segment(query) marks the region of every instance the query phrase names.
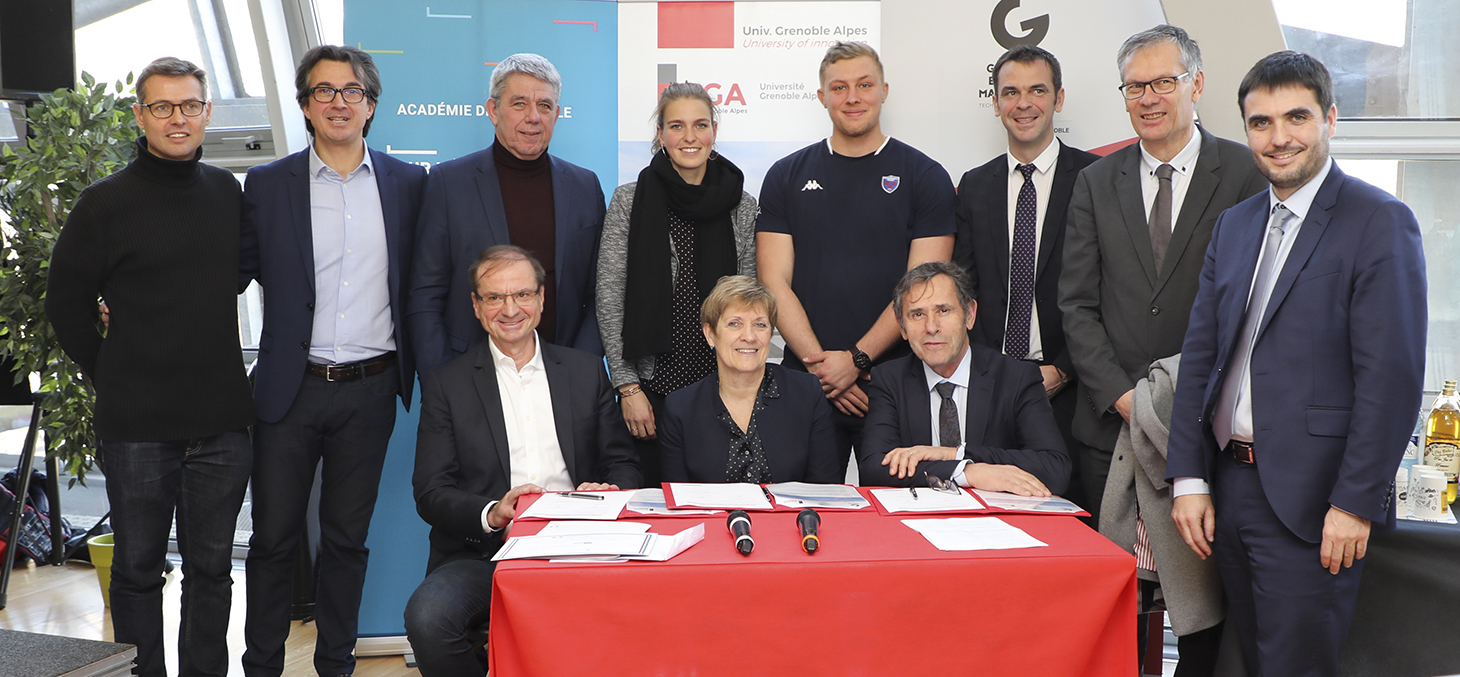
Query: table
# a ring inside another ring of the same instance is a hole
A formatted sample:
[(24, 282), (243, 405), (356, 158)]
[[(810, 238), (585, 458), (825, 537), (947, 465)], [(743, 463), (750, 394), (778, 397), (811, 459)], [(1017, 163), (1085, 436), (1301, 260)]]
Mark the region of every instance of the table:
[[(1134, 558), (1074, 518), (1058, 516), (1003, 516), (1050, 547), (997, 551), (941, 552), (896, 517), (822, 510), (822, 550), (811, 557), (800, 551), (795, 512), (752, 513), (755, 550), (749, 558), (736, 554), (722, 515), (703, 518), (643, 518), (655, 533), (674, 533), (704, 521), (706, 539), (668, 562), (593, 564), (517, 560), (500, 562), (494, 575), (489, 653), (491, 675), (693, 675), (697, 677), (760, 675), (1064, 675), (1128, 677), (1136, 671), (1136, 582)], [(535, 534), (544, 522), (517, 522), (513, 535)]]

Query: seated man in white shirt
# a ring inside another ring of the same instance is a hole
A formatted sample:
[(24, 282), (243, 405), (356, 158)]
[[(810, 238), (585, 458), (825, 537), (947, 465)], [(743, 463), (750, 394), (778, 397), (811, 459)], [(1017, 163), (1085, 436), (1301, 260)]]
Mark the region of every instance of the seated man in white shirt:
[(541, 342), (535, 333), (543, 308), (544, 268), (528, 251), (510, 244), (487, 248), (471, 268), (474, 311), (490, 338), (435, 370), (424, 384), (413, 483), (418, 512), (431, 527), (427, 576), (411, 597), (405, 613), (406, 630), (423, 676), (484, 674), (465, 635), (488, 618), (495, 555), (521, 495), (551, 491), (638, 488), (642, 476), (601, 358), (582, 351)]
[(1036, 365), (969, 342), (968, 333), (974, 326), (976, 306), (966, 272), (957, 264), (930, 261), (907, 272), (894, 291), (893, 310), (913, 354), (876, 367), (866, 389), (870, 401), (858, 468), (864, 485), (928, 486), (930, 477), (962, 486), (1034, 496), (1056, 495), (1067, 488), (1071, 466)]

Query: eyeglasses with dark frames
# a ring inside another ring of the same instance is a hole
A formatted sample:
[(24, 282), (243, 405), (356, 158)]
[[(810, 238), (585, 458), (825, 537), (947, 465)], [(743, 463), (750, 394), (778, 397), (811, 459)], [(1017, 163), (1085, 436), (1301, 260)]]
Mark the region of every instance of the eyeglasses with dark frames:
[(1146, 87), (1150, 87), (1155, 93), (1164, 95), (1174, 92), (1179, 82), (1191, 76), (1189, 71), (1175, 76), (1167, 76), (1143, 82), (1124, 83), (1118, 86), (1125, 99), (1130, 100), (1140, 99), (1144, 94)]
[(180, 110), (185, 117), (199, 117), (206, 108), (206, 101), (190, 100), (178, 103), (166, 102), (158, 102), (150, 104), (138, 104), (150, 112), (152, 117), (159, 119), (167, 119), (172, 117), (175, 109)]
[(353, 104), (363, 102), (367, 94), (364, 89), (357, 87), (336, 88), (328, 86), (317, 86), (311, 88), (312, 98), (319, 103), (330, 103), (334, 101), (337, 94), (343, 97), (345, 102)]

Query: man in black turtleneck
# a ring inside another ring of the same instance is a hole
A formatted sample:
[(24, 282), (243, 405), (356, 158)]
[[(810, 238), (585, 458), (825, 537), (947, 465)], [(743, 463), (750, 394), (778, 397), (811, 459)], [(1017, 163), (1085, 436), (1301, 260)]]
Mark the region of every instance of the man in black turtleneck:
[(492, 72), (486, 110), (496, 130), (493, 146), (431, 168), (419, 223), (407, 318), (419, 373), (424, 377), (441, 364), (481, 341), (486, 335), (472, 311), (472, 288), (466, 272), (484, 249), (500, 243), (524, 247), (542, 262), (547, 274), (542, 321), (537, 331), (544, 341), (603, 355), (594, 308), (595, 268), (605, 203), (596, 174), (546, 153), (560, 108), (561, 78), (552, 63), (536, 54), (515, 54), (504, 59)]
[[(137, 80), (138, 103), (133, 112), (145, 136), (137, 142), (137, 158), (124, 169), (93, 184), (80, 195), (61, 232), (50, 263), (46, 310), (64, 352), (80, 366), (96, 394), (94, 421), (115, 534), (110, 593), (114, 640), (137, 645), (137, 675), (165, 677), (162, 618), (163, 565), (174, 515), (184, 576), (179, 643), (180, 676), (228, 673), (226, 634), (230, 608), (232, 540), (252, 464), (247, 427), (254, 423), (252, 399), (241, 356), (235, 288), (238, 268), (240, 187), (229, 171), (200, 163), (200, 149), (211, 110), (204, 71), (190, 62), (168, 57), (149, 63)], [(100, 332), (97, 298), (105, 297), (110, 313), (109, 330)]]

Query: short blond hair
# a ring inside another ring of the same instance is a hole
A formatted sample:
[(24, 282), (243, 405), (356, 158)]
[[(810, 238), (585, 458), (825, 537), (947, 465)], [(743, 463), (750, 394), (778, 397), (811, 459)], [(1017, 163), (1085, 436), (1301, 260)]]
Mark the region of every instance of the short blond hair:
[(829, 66), (840, 61), (863, 57), (870, 57), (876, 66), (879, 77), (885, 80), (885, 74), (883, 65), (877, 52), (868, 44), (861, 42), (838, 41), (827, 50), (820, 64), (818, 82), (824, 84), (825, 80), (825, 72)]
[(721, 316), (730, 306), (763, 307), (772, 326), (775, 326), (777, 319), (777, 308), (774, 294), (754, 277), (742, 275), (734, 275), (721, 277), (702, 304), (700, 318), (703, 324), (716, 327)]

